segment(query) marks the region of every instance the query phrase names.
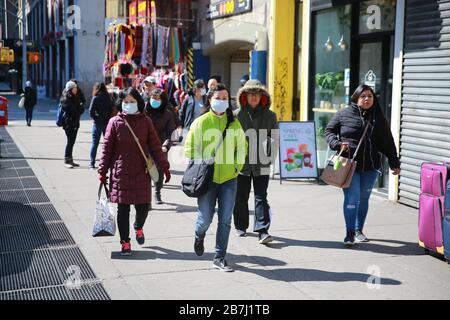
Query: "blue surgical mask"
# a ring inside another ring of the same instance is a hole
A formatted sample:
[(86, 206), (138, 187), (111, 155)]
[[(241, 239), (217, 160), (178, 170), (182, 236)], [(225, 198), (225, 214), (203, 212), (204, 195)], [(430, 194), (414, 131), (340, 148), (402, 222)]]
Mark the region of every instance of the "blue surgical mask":
[(161, 102), (160, 100), (150, 99), (150, 104), (153, 109), (157, 109), (161, 106)]
[(215, 99), (211, 101), (211, 107), (213, 111), (220, 114), (225, 113), (229, 106), (229, 101), (227, 100), (217, 100)]
[(138, 113), (138, 104), (136, 103), (127, 103), (123, 102), (122, 105), (122, 109), (123, 113), (128, 114), (134, 114)]

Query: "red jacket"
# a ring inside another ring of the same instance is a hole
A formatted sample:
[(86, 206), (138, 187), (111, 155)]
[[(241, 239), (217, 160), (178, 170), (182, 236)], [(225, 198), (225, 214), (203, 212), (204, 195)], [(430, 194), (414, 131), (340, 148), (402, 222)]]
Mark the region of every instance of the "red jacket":
[(105, 137), (105, 142), (99, 167), (99, 174), (105, 176), (111, 169), (110, 182), (110, 200), (112, 203), (127, 204), (146, 204), (151, 203), (151, 198), (150, 179), (146, 172), (146, 168), (144, 159), (131, 133), (123, 120), (126, 119), (132, 128), (135, 134), (138, 138), (146, 154), (150, 153), (157, 165), (161, 170), (168, 169), (170, 166), (161, 149), (161, 144), (155, 129), (150, 118), (143, 113), (136, 115), (128, 115), (120, 113), (110, 120), (107, 127)]

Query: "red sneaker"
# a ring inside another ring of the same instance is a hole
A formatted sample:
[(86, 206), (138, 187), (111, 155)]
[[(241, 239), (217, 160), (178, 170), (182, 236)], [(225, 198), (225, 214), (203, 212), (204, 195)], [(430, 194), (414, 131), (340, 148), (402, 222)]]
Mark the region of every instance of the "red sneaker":
[(127, 241), (121, 241), (122, 248), (121, 253), (122, 256), (130, 256), (131, 254), (131, 244), (129, 240)]
[(136, 241), (137, 241), (139, 245), (143, 245), (145, 242), (145, 237), (143, 231), (143, 229), (135, 229), (136, 235)]

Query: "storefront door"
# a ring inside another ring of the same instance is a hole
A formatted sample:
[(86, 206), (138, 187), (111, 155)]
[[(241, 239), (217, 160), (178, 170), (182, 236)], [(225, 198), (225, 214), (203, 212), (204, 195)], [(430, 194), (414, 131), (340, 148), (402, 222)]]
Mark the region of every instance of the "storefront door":
[[(393, 68), (393, 36), (389, 35), (385, 35), (380, 37), (374, 37), (371, 35), (366, 38), (361, 38), (356, 42), (359, 59), (356, 60), (357, 64), (352, 67), (357, 71), (354, 75), (358, 75), (358, 79), (353, 79), (359, 84), (366, 84), (372, 87), (375, 92), (380, 106), (389, 122), (391, 115), (392, 86)], [(380, 177), (376, 186), (380, 191), (387, 192), (389, 173), (389, 168), (387, 158), (383, 157), (382, 175)]]

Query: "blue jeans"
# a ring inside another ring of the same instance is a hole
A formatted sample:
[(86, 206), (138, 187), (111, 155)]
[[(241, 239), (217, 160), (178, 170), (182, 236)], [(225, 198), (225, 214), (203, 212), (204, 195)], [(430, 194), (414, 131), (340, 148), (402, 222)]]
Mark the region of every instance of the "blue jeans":
[(106, 126), (99, 125), (95, 123), (93, 124), (92, 135), (92, 142), (90, 154), (90, 163), (93, 167), (95, 164), (95, 162), (98, 148), (100, 140), (102, 133), (103, 135), (105, 134)]
[(351, 184), (349, 188), (343, 189), (345, 197), (344, 202), (344, 213), (347, 230), (351, 231), (355, 231), (357, 230), (362, 232), (368, 211), (369, 203), (369, 199), (376, 180), (379, 174), (378, 170), (371, 170), (373, 171), (355, 172)]
[(225, 258), (231, 226), (232, 215), (236, 198), (237, 182), (236, 178), (221, 184), (213, 183), (206, 194), (198, 198), (198, 215), (195, 232), (196, 238), (200, 240), (205, 238), (206, 233), (212, 221), (215, 212), (216, 202), (218, 202), (218, 227), (216, 236), (215, 259)]

